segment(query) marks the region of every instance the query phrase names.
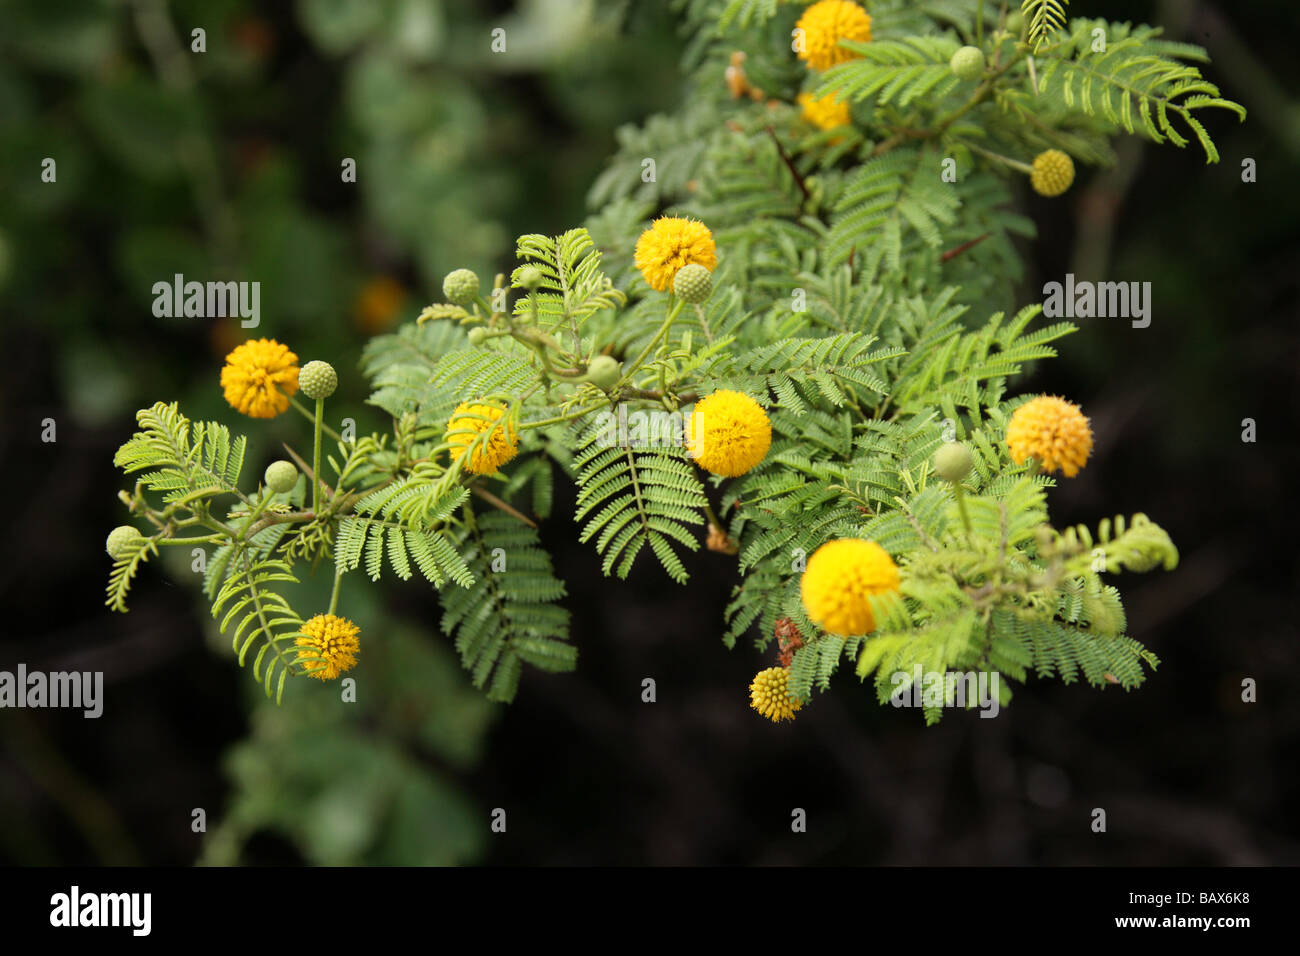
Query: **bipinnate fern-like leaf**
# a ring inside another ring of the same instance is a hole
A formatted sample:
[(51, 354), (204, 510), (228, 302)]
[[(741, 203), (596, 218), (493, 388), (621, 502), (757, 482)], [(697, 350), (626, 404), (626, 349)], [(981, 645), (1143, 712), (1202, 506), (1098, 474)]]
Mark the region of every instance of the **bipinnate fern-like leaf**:
[(455, 544), (474, 576), (467, 588), (444, 588), (440, 594), (443, 608), (442, 630), (455, 638), (455, 646), (476, 687), (486, 687), (489, 699), (506, 703), (514, 698), (524, 663), (552, 672), (571, 671), (576, 665), (577, 651), (568, 641), (569, 613), (558, 602), (565, 594), (564, 584), (554, 576), (550, 557), (542, 548), (536, 531), (508, 515), (496, 511), (477, 514), (467, 505), (464, 510), (465, 521), (457, 528)]
[(541, 271), (543, 280), (540, 290), (517, 299), (514, 306), (515, 314), (532, 318), (535, 307), (537, 324), (549, 331), (566, 328), (580, 329), (587, 318), (596, 312), (621, 306), (626, 300), (625, 293), (614, 287), (600, 269), (601, 255), (586, 228), (575, 228), (557, 237), (532, 234), (520, 237), (517, 246), (517, 257)]
[(247, 665), (249, 652), (256, 645), (258, 649), (252, 660), (253, 677), (263, 684), (267, 697), (271, 696), (274, 683), (276, 704), (281, 701), (286, 678), (295, 675), (292, 642), (301, 632), (303, 621), (285, 598), (271, 588), (279, 583), (299, 583), (290, 565), (279, 559), (253, 560), (246, 550), (235, 559), (234, 569), (218, 592), (212, 606), (213, 617), (219, 619), (219, 632), (225, 634), (233, 625), (232, 647), (241, 667)]
[(153, 469), (140, 476), (141, 480), (150, 490), (163, 492), (163, 500), (169, 502), (187, 502), (225, 493), (236, 493), (246, 445), (244, 435), (232, 439), (228, 427), (216, 422), (193, 423), (180, 413), (177, 403), (160, 403), (136, 413), (140, 430), (118, 449), (113, 462), (127, 474)]
[(595, 422), (579, 436), (574, 457), (578, 488), (575, 520), (586, 521), (579, 536), (581, 541), (593, 540), (603, 558), (602, 571), (626, 578), (638, 554), (647, 545), (673, 579), (683, 584), (689, 575), (674, 548), (674, 544), (696, 551), (701, 541), (690, 526), (705, 523), (701, 510), (708, 503), (693, 463), (681, 448), (635, 448), (609, 441), (611, 430)]
[(1049, 41), (1055, 32), (1063, 28), (1066, 24), (1068, 0), (1023, 0), (1021, 10), (1026, 21), (1028, 42), (1036, 53), (1041, 51), (1043, 46)]
[[(1109, 24), (1102, 20), (1071, 20), (1069, 35), (1044, 62), (1039, 90), (1061, 98), (1067, 106), (1093, 117), (1099, 117), (1130, 134), (1142, 132), (1156, 142), (1168, 141), (1180, 148), (1190, 144), (1185, 132), (1190, 132), (1200, 144), (1209, 163), (1219, 162), (1219, 152), (1196, 112), (1209, 108), (1228, 110), (1244, 120), (1247, 111), (1241, 105), (1223, 97), (1218, 87), (1204, 78), (1191, 60), (1205, 60), (1204, 51), (1197, 47), (1158, 39), (1158, 32), (1147, 27), (1132, 28), (1127, 24)], [(1104, 48), (1098, 49), (1097, 36), (1105, 37)]]

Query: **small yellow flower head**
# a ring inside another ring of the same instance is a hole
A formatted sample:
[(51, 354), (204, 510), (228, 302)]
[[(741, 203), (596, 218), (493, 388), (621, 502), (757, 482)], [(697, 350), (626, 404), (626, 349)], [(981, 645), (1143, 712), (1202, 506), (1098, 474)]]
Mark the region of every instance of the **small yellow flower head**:
[(1032, 163), (1031, 185), (1035, 192), (1046, 197), (1054, 197), (1063, 194), (1072, 184), (1075, 174), (1074, 164), (1070, 156), (1060, 150), (1050, 149), (1037, 155)]
[(803, 705), (801, 701), (788, 694), (788, 671), (781, 667), (772, 667), (759, 672), (750, 684), (751, 707), (763, 716), (774, 722), (793, 719), (795, 714)]
[(350, 670), (355, 666), (360, 648), (358, 627), (349, 620), (330, 614), (321, 614), (313, 617), (303, 624), (300, 635), (294, 642), (299, 649), (297, 659), (305, 675), (322, 680), (336, 679), (342, 672)]
[(669, 288), (678, 270), (689, 263), (699, 264), (711, 271), (717, 266), (716, 246), (711, 232), (702, 222), (674, 217), (664, 217), (657, 220), (639, 237), (635, 249), (635, 264), (651, 288), (662, 292)]
[(1012, 460), (1019, 464), (1033, 455), (1047, 472), (1061, 470), (1066, 477), (1074, 477), (1085, 464), (1091, 452), (1093, 440), (1089, 422), (1078, 406), (1059, 397), (1039, 396), (1016, 409), (1008, 423), (1006, 439)]
[(244, 342), (226, 356), (226, 364), (221, 373), (220, 380), (227, 402), (239, 412), (254, 418), (272, 418), (289, 408), (289, 399), (298, 389), (298, 356), (285, 346), (272, 339), (258, 339)]
[(742, 393), (724, 389), (716, 391), (696, 404), (686, 439), (687, 448), (702, 468), (716, 475), (734, 477), (745, 474), (762, 461), (771, 445), (771, 426), (767, 414), (754, 399)]
[(448, 423), (446, 437), (451, 446), (452, 462), (458, 461), (483, 433), (491, 429), (492, 433), (486, 444), (479, 443), (472, 451), (466, 470), (476, 474), (492, 474), (518, 453), (518, 434), (507, 422), (504, 426), (495, 424), (505, 415), (505, 411), (498, 407), (484, 404), (461, 403), (454, 411)]
[(809, 617), (829, 634), (846, 637), (869, 633), (876, 627), (868, 597), (899, 589), (900, 582), (898, 568), (887, 552), (874, 541), (850, 538), (830, 541), (818, 548), (808, 560), (801, 582), (802, 601)]
[(796, 98), (802, 109), (802, 116), (806, 121), (822, 130), (828, 130), (851, 124), (850, 106), (837, 100), (834, 93), (816, 100), (810, 93), (802, 93)]
[(797, 37), (802, 41), (797, 48), (797, 55), (813, 69), (822, 70), (854, 58), (859, 55), (838, 45), (841, 39), (868, 43), (872, 38), (871, 26), (872, 18), (861, 6), (848, 0), (821, 0), (806, 8), (796, 25)]

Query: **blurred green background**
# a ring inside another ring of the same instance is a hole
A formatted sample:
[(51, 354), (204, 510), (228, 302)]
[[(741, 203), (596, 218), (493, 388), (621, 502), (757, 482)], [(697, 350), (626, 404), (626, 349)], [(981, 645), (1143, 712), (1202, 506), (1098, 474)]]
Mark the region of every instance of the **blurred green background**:
[[(718, 638), (733, 566), (711, 551), (694, 556), (689, 592), (640, 566), (627, 582), (608, 582), (563, 519), (543, 529), (569, 587), (580, 660), (577, 675), (532, 675), (509, 710), (474, 692), (437, 627), (437, 601), (417, 585), (344, 588), (350, 617), (370, 622), (356, 708), (339, 708), (331, 688), (295, 688), (281, 710), (268, 706), (213, 632), (183, 555), (143, 572), (126, 618), (103, 609), (104, 534), (125, 519), (111, 458), (141, 406), (176, 399), (190, 418), (220, 417), (250, 434), (249, 473), (306, 435), (300, 418), (236, 423), (216, 384), (223, 356), (247, 335), (274, 337), (340, 368), (339, 416), (354, 416), (360, 433), (384, 426), (354, 365), (367, 338), (413, 318), (451, 269), (507, 270), (518, 233), (557, 233), (580, 222), (619, 125), (680, 107), (682, 38), (670, 3), (564, 0), (301, 0), (297, 2), (0, 0), (0, 406), (0, 447), (10, 519), (0, 570), (0, 666), (106, 671), (106, 715), (96, 722), (53, 711), (0, 711), (0, 861), (19, 863), (798, 863), (1300, 863), (1294, 814), (1297, 785), (1296, 522), (1296, 284), (1300, 135), (1294, 9), (1288, 2), (1075, 2), (1073, 12), (1155, 22), (1212, 53), (1208, 75), (1251, 111), (1247, 124), (1215, 127), (1223, 164), (1205, 168), (1198, 154), (1125, 141), (1117, 170), (1085, 173), (1065, 201), (1024, 200), (1040, 230), (1020, 302), (1066, 272), (1154, 282), (1153, 327), (1091, 322), (1023, 387), (1063, 393), (1085, 405), (1099, 438), (1085, 475), (1052, 494), (1058, 524), (1144, 510), (1169, 529), (1185, 555), (1178, 573), (1123, 581), (1133, 631), (1165, 661), (1147, 687), (1133, 694), (1033, 684), (997, 722), (951, 716), (933, 730), (860, 694), (847, 674), (791, 727), (770, 728), (745, 709), (747, 681), (762, 662), (748, 649), (727, 653)], [(260, 281), (262, 324), (152, 316), (152, 285), (172, 278)], [(1117, 807), (1109, 843), (1086, 829), (1091, 806)], [(789, 834), (789, 807), (806, 806), (816, 824), (803, 840)], [(1262, 681), (1260, 704), (1241, 705), (1236, 690), (1243, 675)], [(508, 838), (489, 832), (492, 808), (511, 813)], [(660, 703), (640, 703), (641, 677), (658, 679)], [(1259, 442), (1242, 444), (1240, 420), (1257, 419)], [(1240, 182), (1242, 158), (1257, 160), (1258, 183)], [(208, 839), (191, 827), (195, 807), (206, 810)], [(43, 419), (56, 420), (57, 442), (40, 442)], [(56, 159), (57, 182), (40, 181), (44, 158)], [(356, 159), (356, 183), (341, 181), (342, 159)], [(505, 29), (505, 52), (490, 49), (495, 28)]]

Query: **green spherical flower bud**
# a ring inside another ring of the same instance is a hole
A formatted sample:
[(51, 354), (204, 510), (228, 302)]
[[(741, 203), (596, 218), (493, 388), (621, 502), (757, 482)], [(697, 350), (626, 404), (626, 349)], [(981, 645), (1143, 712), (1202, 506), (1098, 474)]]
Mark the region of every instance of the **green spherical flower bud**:
[(322, 400), (333, 394), (337, 387), (338, 381), (337, 374), (331, 365), (322, 361), (314, 360), (303, 366), (299, 373), (299, 387), (306, 396), (314, 400)]
[(985, 55), (979, 48), (972, 46), (963, 46), (956, 51), (950, 60), (950, 70), (960, 79), (966, 81), (976, 80), (983, 76), (985, 69)]
[(956, 483), (964, 479), (969, 473), (973, 465), (973, 456), (968, 447), (962, 442), (945, 442), (934, 454), (933, 462), (936, 473), (949, 482)]
[(1006, 21), (1006, 30), (1013, 36), (1018, 36), (1022, 33), (1024, 26), (1024, 18), (1023, 14), (1018, 8), (1008, 13)]
[(622, 376), (622, 368), (620, 362), (608, 355), (597, 355), (588, 365), (587, 380), (598, 387), (607, 390), (615, 386)]
[(133, 552), (143, 538), (141, 532), (133, 526), (118, 526), (109, 533), (106, 540), (106, 551), (115, 561), (126, 557)]
[(698, 304), (708, 299), (712, 291), (712, 273), (702, 265), (691, 263), (680, 268), (674, 276), (673, 287), (674, 294), (688, 304)]
[(544, 275), (540, 269), (535, 266), (528, 265), (520, 268), (516, 275), (516, 284), (520, 287), (529, 291), (533, 291), (540, 287), (544, 280)]
[(445, 296), (449, 302), (463, 306), (468, 306), (474, 302), (479, 292), (479, 279), (475, 273), (467, 269), (457, 269), (448, 274), (444, 279), (443, 290)]
[(474, 327), (469, 330), (467, 334), (469, 344), (473, 346), (480, 346), (486, 341), (488, 334), (486, 329), (482, 327)]
[(295, 485), (298, 475), (298, 471), (294, 463), (284, 460), (279, 460), (269, 465), (265, 471), (264, 476), (265, 485), (273, 492), (279, 494), (289, 492)]

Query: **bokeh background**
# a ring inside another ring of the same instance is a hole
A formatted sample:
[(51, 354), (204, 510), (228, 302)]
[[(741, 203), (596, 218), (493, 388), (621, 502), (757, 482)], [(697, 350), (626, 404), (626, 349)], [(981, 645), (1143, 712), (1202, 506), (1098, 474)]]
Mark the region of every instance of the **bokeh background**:
[[(1177, 572), (1123, 578), (1130, 628), (1164, 663), (1136, 693), (1031, 681), (996, 721), (956, 712), (927, 729), (916, 713), (879, 707), (847, 671), (791, 725), (773, 727), (747, 709), (746, 683), (766, 659), (718, 640), (734, 563), (708, 550), (693, 556), (688, 590), (641, 564), (625, 583), (601, 578), (597, 559), (562, 518), (543, 528), (569, 589), (580, 662), (576, 675), (528, 674), (512, 707), (487, 704), (469, 685), (439, 628), (436, 598), (416, 583), (345, 588), (348, 612), (368, 634), (358, 705), (342, 709), (321, 694), (288, 694), (284, 708), (269, 706), (221, 645), (182, 556), (141, 574), (128, 617), (104, 609), (105, 533), (124, 519), (111, 455), (132, 430), (135, 408), (177, 398), (191, 418), (228, 417), (216, 380), (223, 355), (246, 334), (233, 320), (155, 319), (150, 286), (175, 274), (262, 282), (260, 329), (341, 369), (340, 408), (365, 432), (382, 424), (353, 362), (367, 338), (413, 318), (456, 266), (491, 274), (509, 267), (517, 233), (556, 233), (579, 223), (618, 126), (680, 105), (682, 44), (671, 5), (649, 0), (299, 0), (0, 0), (0, 472), (6, 521), (0, 549), (0, 669), (104, 670), (107, 702), (101, 720), (53, 711), (0, 710), (0, 863), (1228, 864), (1300, 863), (1296, 510), (1300, 121), (1295, 9), (1290, 0), (1075, 0), (1075, 13), (1159, 23), (1213, 55), (1208, 75), (1251, 111), (1246, 125), (1215, 124), (1223, 163), (1207, 168), (1198, 153), (1125, 140), (1114, 171), (1086, 171), (1063, 200), (1022, 199), (1040, 229), (1020, 302), (1063, 274), (1154, 283), (1153, 324), (1087, 319), (1055, 360), (1019, 384), (1081, 401), (1098, 436), (1090, 467), (1050, 495), (1058, 526), (1143, 510), (1168, 529), (1183, 553)], [(303, 441), (303, 422), (289, 415), (251, 429), (250, 464), (271, 459), (282, 441)], [(341, 158), (357, 159), (358, 183), (340, 182)], [(508, 833), (489, 832), (494, 807), (508, 810)], [(808, 811), (808, 833), (790, 833), (793, 807)], [(57, 184), (38, 179), (45, 156), (57, 158)], [(1107, 809), (1108, 833), (1090, 831), (1092, 808)], [(658, 702), (641, 703), (642, 678), (656, 678)], [(493, 28), (506, 29), (506, 53), (488, 52)], [(1240, 701), (1244, 677), (1258, 681), (1258, 703)], [(1256, 160), (1258, 182), (1241, 182), (1242, 159)], [(208, 835), (192, 832), (193, 809), (205, 809)], [(189, 52), (196, 27), (206, 30), (206, 53)], [(41, 442), (43, 419), (56, 420), (57, 442)], [(1242, 443), (1242, 419), (1257, 422), (1257, 441)], [(569, 513), (573, 492), (561, 489), (556, 515)]]

